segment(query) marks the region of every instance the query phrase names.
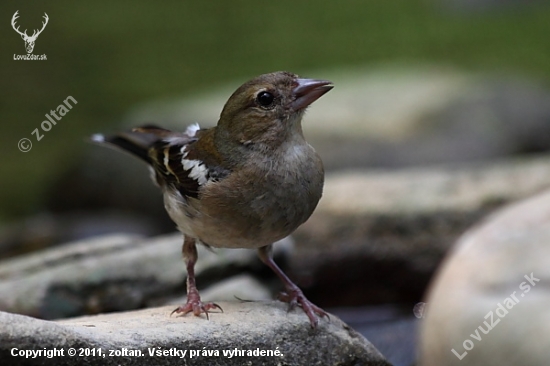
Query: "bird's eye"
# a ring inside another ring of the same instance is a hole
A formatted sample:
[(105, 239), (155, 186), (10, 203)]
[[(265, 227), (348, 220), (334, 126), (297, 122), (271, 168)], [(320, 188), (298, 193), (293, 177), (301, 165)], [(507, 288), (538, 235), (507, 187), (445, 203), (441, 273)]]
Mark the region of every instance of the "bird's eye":
[(259, 92), (256, 98), (257, 103), (261, 106), (267, 108), (272, 106), (275, 98), (274, 95), (266, 91)]

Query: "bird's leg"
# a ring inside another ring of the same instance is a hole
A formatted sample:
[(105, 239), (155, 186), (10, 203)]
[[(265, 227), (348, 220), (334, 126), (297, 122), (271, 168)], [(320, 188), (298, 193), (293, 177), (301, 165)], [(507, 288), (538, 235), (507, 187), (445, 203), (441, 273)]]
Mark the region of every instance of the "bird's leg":
[(313, 328), (317, 327), (319, 320), (317, 316), (329, 318), (328, 314), (323, 310), (312, 303), (307, 299), (299, 287), (293, 283), (274, 261), (272, 257), (272, 244), (259, 249), (258, 254), (261, 260), (277, 274), (285, 286), (286, 292), (281, 294), (280, 300), (289, 303), (289, 310), (291, 310), (297, 305), (301, 306), (308, 317)]
[(194, 266), (197, 260), (197, 252), (195, 239), (184, 235), (184, 243), (182, 249), (183, 256), (187, 269), (187, 303), (175, 309), (172, 313), (181, 313), (184, 315), (191, 312), (196, 316), (200, 316), (201, 312), (205, 314), (207, 319), (209, 319), (208, 310), (214, 309), (218, 309), (223, 312), (222, 308), (217, 304), (210, 302), (204, 303), (201, 301), (199, 293), (196, 287), (194, 268)]

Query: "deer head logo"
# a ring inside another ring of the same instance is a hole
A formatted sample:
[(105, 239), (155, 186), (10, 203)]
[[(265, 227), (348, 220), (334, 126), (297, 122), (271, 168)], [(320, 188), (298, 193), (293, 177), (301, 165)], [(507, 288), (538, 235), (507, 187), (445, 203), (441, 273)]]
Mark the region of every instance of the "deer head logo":
[(42, 29), (38, 30), (34, 30), (34, 31), (31, 37), (26, 34), (26, 30), (23, 32), (19, 31), (19, 27), (16, 28), (16, 20), (19, 16), (18, 15), (18, 11), (16, 11), (12, 18), (11, 23), (14, 30), (19, 34), (20, 34), (25, 43), (25, 47), (28, 54), (32, 53), (36, 40), (39, 34), (43, 31), (47, 24), (49, 19), (46, 12), (44, 16), (45, 20), (42, 24)]

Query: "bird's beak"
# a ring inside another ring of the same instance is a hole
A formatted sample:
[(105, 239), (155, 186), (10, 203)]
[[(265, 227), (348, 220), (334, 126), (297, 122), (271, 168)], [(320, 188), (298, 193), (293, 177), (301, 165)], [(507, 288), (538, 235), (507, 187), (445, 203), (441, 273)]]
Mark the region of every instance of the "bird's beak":
[(297, 111), (305, 108), (333, 88), (332, 82), (325, 80), (306, 79), (298, 78), (296, 81), (298, 85), (294, 88), (292, 92), (294, 100), (291, 104), (291, 108)]

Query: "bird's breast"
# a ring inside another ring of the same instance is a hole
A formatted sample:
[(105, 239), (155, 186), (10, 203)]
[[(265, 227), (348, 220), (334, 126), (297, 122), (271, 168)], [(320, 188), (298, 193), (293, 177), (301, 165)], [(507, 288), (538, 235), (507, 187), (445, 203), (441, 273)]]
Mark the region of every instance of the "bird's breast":
[(185, 214), (175, 214), (181, 222), (177, 224), (181, 230), (214, 247), (231, 247), (256, 248), (270, 244), (288, 235), (309, 218), (316, 206), (322, 194), (324, 175), (321, 160), (312, 148), (308, 146), (289, 149), (288, 153), (272, 157), (266, 156), (250, 161), (240, 169), (234, 171), (223, 180), (208, 183), (201, 188), (198, 201), (193, 201), (192, 205), (184, 204)]

